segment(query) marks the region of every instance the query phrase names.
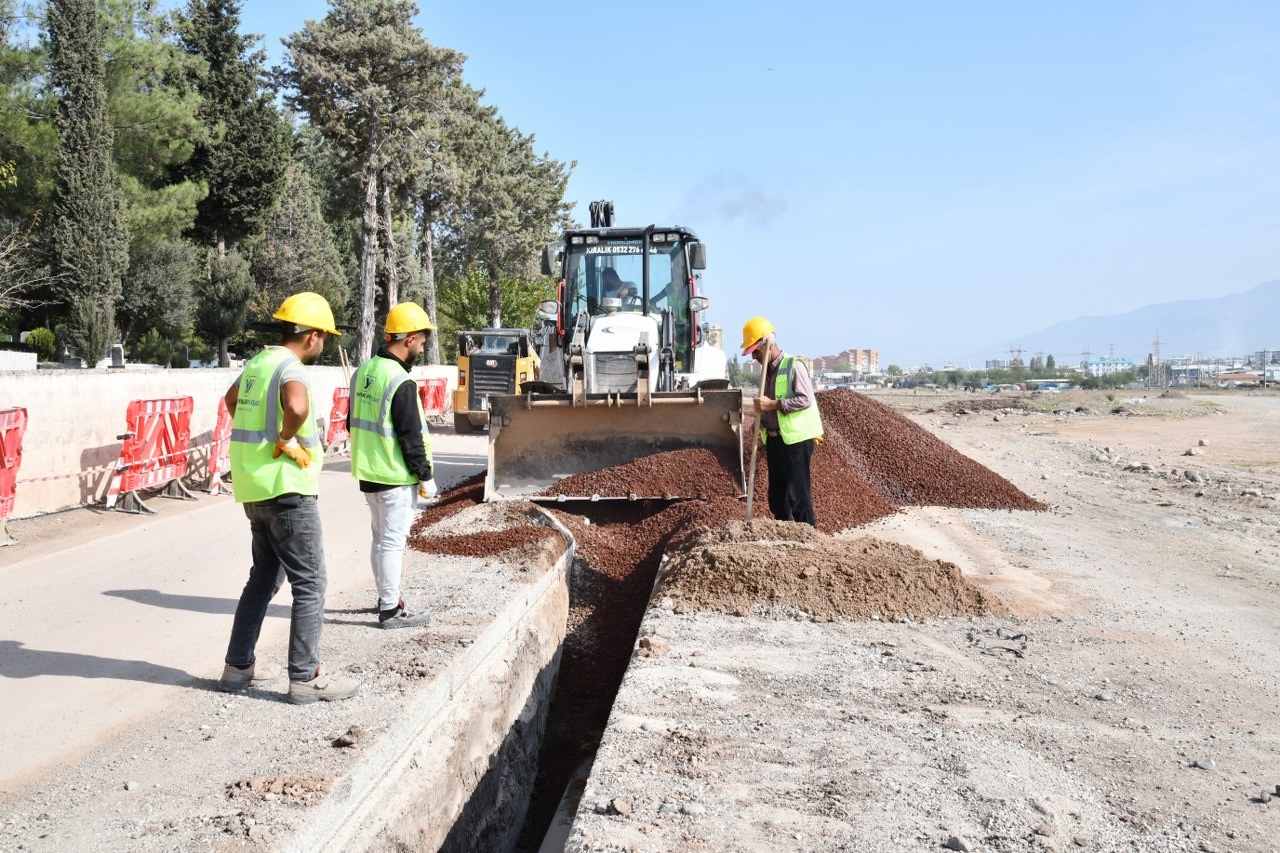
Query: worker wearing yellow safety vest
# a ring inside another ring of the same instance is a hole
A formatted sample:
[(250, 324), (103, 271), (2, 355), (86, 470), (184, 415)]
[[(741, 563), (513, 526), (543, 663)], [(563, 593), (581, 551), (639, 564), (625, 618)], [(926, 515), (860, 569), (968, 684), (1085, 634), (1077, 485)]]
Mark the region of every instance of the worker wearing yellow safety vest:
[(803, 522), (816, 527), (812, 501), (810, 464), (816, 440), (824, 434), (812, 382), (805, 364), (801, 359), (783, 352), (774, 342), (774, 326), (764, 317), (754, 317), (743, 326), (743, 355), (751, 355), (766, 371), (764, 379), (764, 394), (753, 399), (758, 421), (758, 433), (765, 448), (768, 477), (768, 501), (772, 515), (779, 520)]
[(429, 614), (408, 611), (400, 594), (403, 558), (417, 497), (435, 497), (436, 489), (433, 477), (430, 439), (416, 382), (408, 375), (412, 364), (426, 348), (426, 332), (434, 328), (425, 310), (414, 302), (405, 302), (392, 307), (385, 322), (386, 345), (360, 367), (352, 377), (348, 420), (352, 474), (357, 478), (370, 508), (372, 537), (371, 563), (378, 594), (379, 627), (386, 629), (405, 628), (427, 624)]
[(299, 704), (346, 699), (359, 692), (357, 681), (322, 670), (319, 652), (327, 579), (317, 498), (323, 453), (316, 427), (309, 375), (304, 366), (314, 363), (322, 352), (326, 336), (339, 334), (328, 302), (319, 294), (304, 292), (288, 297), (273, 316), (282, 324), (280, 346), (269, 346), (249, 360), (225, 396), (226, 407), (233, 417), (230, 454), (234, 498), (243, 505), (250, 524), (253, 563), (236, 609), (220, 688), (236, 693), (278, 675), (279, 668), (256, 662), (255, 649), (269, 602), (286, 579), (291, 585), (292, 599), (289, 653), (289, 701)]

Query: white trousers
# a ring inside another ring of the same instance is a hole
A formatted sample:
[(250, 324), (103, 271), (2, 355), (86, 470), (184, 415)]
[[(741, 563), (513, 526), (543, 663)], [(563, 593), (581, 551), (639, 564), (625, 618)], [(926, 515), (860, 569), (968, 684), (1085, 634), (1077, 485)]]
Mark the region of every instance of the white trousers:
[(372, 540), (370, 555), (373, 574), (379, 598), (379, 609), (386, 610), (395, 608), (399, 603), (403, 557), (409, 532), (414, 515), (417, 489), (416, 484), (391, 487), (382, 491), (364, 493), (370, 508)]

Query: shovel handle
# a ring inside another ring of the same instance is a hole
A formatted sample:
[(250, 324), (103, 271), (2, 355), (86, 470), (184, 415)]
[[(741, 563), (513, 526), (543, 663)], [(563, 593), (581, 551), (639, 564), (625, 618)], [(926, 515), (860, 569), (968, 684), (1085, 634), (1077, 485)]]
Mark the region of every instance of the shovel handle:
[[(746, 522), (750, 523), (752, 519), (754, 492), (754, 485), (758, 450), (760, 443), (760, 433), (762, 426), (762, 413), (755, 412), (755, 434), (752, 442), (751, 459), (748, 477), (748, 484), (746, 510)], [(758, 396), (764, 396), (767, 374), (767, 366), (762, 362), (760, 385)]]

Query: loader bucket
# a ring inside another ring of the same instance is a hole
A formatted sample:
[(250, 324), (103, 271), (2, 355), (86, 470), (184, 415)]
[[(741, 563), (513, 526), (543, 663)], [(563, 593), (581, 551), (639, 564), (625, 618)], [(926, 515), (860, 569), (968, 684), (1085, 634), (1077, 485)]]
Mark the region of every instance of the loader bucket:
[[(737, 460), (733, 475), (742, 486), (742, 393), (738, 390), (652, 393), (649, 406), (638, 405), (634, 395), (586, 394), (585, 405), (574, 406), (570, 394), (532, 394), (490, 397), (489, 465), (485, 485), (485, 501), (520, 498), (539, 500), (594, 499), (594, 495), (541, 496), (537, 494), (568, 476), (624, 464), (660, 452), (696, 447), (714, 449), (722, 458)], [(678, 494), (617, 496), (635, 499), (685, 497)]]

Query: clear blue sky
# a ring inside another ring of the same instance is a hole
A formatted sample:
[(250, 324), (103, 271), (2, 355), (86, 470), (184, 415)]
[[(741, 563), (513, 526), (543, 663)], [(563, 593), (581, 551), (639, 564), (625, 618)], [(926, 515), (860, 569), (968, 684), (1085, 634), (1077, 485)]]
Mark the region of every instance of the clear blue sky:
[[(1280, 2), (1200, 2), (851, 2), (445, 3), (423, 0), (418, 21), (428, 40), (466, 53), (465, 78), (547, 154), (576, 163), (568, 189), (580, 222), (591, 199), (612, 198), (623, 224), (688, 224), (708, 243), (710, 315), (733, 345), (746, 318), (761, 313), (773, 320), (784, 348), (814, 356), (859, 346), (879, 349), (882, 364), (969, 358), (975, 345), (1011, 339), (1076, 316), (1118, 313), (1156, 302), (1224, 295), (1280, 278)], [(326, 2), (245, 0), (244, 31), (263, 34), (271, 60), (280, 59), (280, 39), (328, 11)]]

